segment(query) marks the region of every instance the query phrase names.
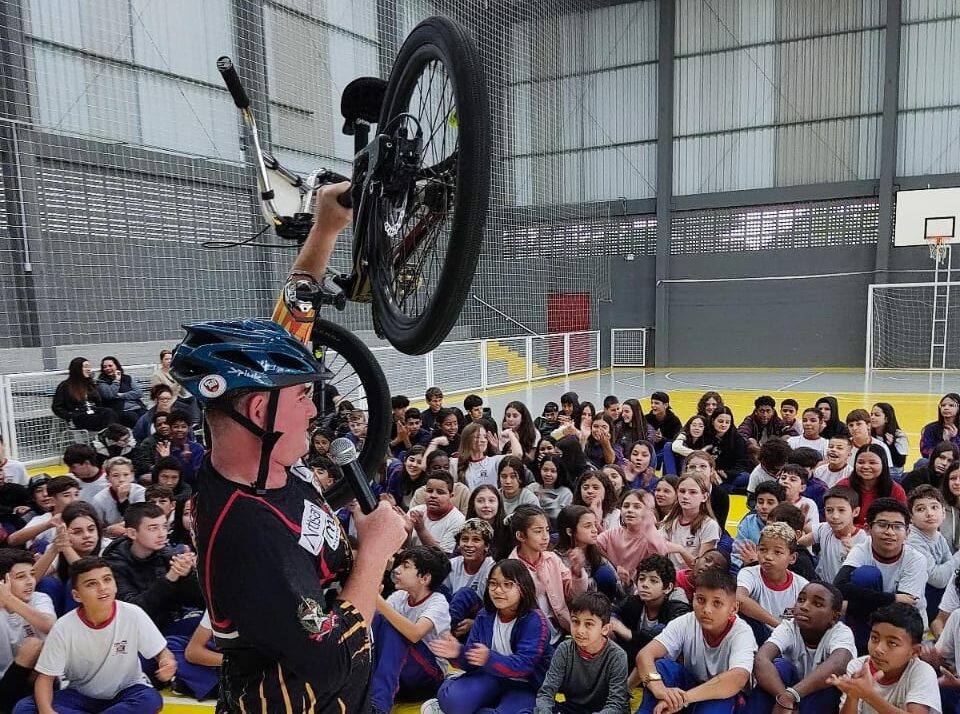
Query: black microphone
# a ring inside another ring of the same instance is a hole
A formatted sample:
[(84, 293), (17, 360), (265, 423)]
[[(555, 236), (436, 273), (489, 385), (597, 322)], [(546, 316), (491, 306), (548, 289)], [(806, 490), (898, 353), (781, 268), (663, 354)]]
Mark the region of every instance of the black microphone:
[(324, 494), (325, 499), (334, 510), (338, 510), (344, 507), (352, 500), (357, 500), (363, 513), (368, 514), (378, 507), (378, 500), (370, 486), (370, 481), (358, 461), (358, 453), (354, 444), (348, 438), (342, 437), (334, 440), (330, 445), (328, 455), (332, 461), (342, 469), (343, 477), (333, 484)]

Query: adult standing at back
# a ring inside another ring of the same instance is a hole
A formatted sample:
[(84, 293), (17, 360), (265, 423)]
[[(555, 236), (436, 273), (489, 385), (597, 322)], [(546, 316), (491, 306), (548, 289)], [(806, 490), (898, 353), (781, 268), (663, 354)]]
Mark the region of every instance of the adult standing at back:
[[(371, 660), (369, 631), (385, 566), (407, 536), (401, 516), (384, 501), (369, 516), (353, 511), (360, 549), (352, 565), (351, 549), (335, 515), (314, 487), (288, 472), (305, 450), (308, 424), (317, 412), (312, 399), (313, 383), (322, 379), (322, 372), (310, 349), (290, 333), (310, 337), (310, 323), (295, 321), (281, 297), (271, 321), (251, 320), (193, 325), (175, 353), (171, 370), (175, 378), (204, 404), (213, 446), (199, 474), (195, 513), (199, 573), (216, 642), (223, 655), (219, 712), (368, 712)], [(341, 183), (318, 192), (315, 224), (290, 273), (320, 282), (338, 234), (350, 221), (350, 213), (335, 201), (347, 186)], [(328, 586), (346, 576), (337, 600), (326, 602)]]

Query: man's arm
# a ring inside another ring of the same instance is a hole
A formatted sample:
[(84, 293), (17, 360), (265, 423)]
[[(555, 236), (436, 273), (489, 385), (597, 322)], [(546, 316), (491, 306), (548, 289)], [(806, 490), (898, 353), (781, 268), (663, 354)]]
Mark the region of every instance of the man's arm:
[[(313, 227), (291, 268), (291, 276), (311, 277), (318, 285), (322, 284), (328, 261), (333, 252), (338, 234), (351, 222), (352, 210), (341, 206), (335, 198), (351, 187), (345, 182), (324, 187), (317, 192)], [(309, 341), (316, 312), (312, 308), (298, 319), (289, 311), (282, 291), (274, 308), (272, 319), (286, 329), (294, 336), (305, 343)]]

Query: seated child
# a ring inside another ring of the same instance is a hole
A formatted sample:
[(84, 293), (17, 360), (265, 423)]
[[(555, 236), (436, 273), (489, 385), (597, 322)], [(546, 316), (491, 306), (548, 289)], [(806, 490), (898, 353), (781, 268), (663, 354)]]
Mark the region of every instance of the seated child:
[(957, 650), (960, 645), (960, 610), (954, 610), (947, 620), (940, 635), (935, 644), (924, 644), (921, 655), (922, 659), (933, 667), (939, 675), (940, 692), (943, 712), (957, 712), (960, 704), (960, 679), (957, 674)]
[(653, 496), (646, 492), (637, 490), (626, 490), (620, 500), (621, 525), (605, 530), (597, 536), (597, 544), (601, 552), (616, 566), (618, 571), (624, 571), (628, 576), (627, 587), (635, 577), (637, 567), (644, 558), (655, 554), (666, 555), (666, 545), (662, 534), (657, 527), (657, 521)]
[(912, 605), (920, 613), (924, 630), (926, 614), (925, 591), (927, 580), (927, 562), (925, 557), (906, 543), (909, 518), (907, 507), (896, 499), (879, 497), (870, 506), (866, 518), (870, 540), (853, 546), (834, 581), (848, 603), (846, 613), (847, 621), (855, 635), (859, 651), (865, 651), (871, 628), (865, 616), (880, 607), (897, 602)]
[[(628, 712), (630, 697), (627, 684), (628, 665), (626, 653), (613, 641), (609, 640), (611, 607), (609, 599), (600, 592), (588, 592), (579, 596), (570, 606), (572, 639), (566, 640), (557, 647), (544, 680), (539, 689), (534, 714), (589, 714), (593, 712)], [(564, 694), (564, 703), (556, 703), (557, 693)]]
[(737, 596), (740, 616), (744, 618), (754, 631), (758, 644), (765, 642), (774, 628), (779, 626), (783, 620), (791, 618), (798, 594), (807, 584), (807, 580), (790, 572), (788, 568), (796, 560), (797, 540), (795, 531), (785, 523), (773, 523), (766, 526), (761, 533), (758, 549), (759, 565), (741, 568), (737, 576)]
[(809, 479), (809, 471), (805, 468), (796, 464), (788, 463), (781, 469), (778, 480), (785, 490), (785, 502), (798, 507), (804, 515), (805, 521), (803, 529), (805, 533), (811, 532), (819, 523), (819, 510), (815, 501), (803, 495)]
[[(70, 566), (73, 596), (82, 605), (58, 620), (50, 630), (35, 668), (38, 675), (33, 697), (21, 700), (14, 709), (14, 714), (32, 714), (55, 711), (65, 714), (111, 712), (126, 713), (159, 712), (164, 701), (143, 672), (140, 658), (157, 659), (156, 680), (163, 682), (171, 680), (176, 672), (176, 660), (166, 647), (166, 641), (149, 617), (136, 605), (116, 600), (116, 585), (109, 565), (99, 557), (83, 557)], [(69, 683), (55, 692), (54, 685), (59, 679)]]
[(371, 681), (371, 702), (374, 712), (390, 713), (396, 699), (419, 700), (435, 696), (444, 678), (444, 668), (427, 646), (451, 627), (448, 601), (437, 589), (450, 572), (450, 564), (447, 556), (434, 547), (417, 546), (404, 550), (398, 557), (399, 564), (392, 570), (392, 577), (397, 589), (385, 600), (379, 596), (371, 630), (374, 647), (374, 663)]
[(528, 568), (517, 559), (500, 560), (491, 571), (484, 597), (484, 609), (478, 614), (465, 645), (461, 645), (449, 632), (430, 643), (430, 650), (466, 673), (462, 676), (446, 680), (441, 686), (436, 699), (425, 702), (421, 708), (422, 714), (476, 714), (480, 712), (532, 712), (536, 697), (548, 669), (553, 651), (549, 639), (549, 627), (544, 613), (538, 609), (536, 588)]
[(748, 689), (757, 647), (752, 631), (747, 623), (737, 617), (737, 582), (730, 573), (710, 568), (698, 576), (693, 603), (693, 611), (670, 622), (637, 656), (637, 668), (646, 690), (637, 714), (649, 714), (666, 711), (675, 712), (704, 701), (711, 714), (731, 713), (736, 710), (741, 693)]
[(828, 445), (828, 440), (820, 436), (823, 424), (820, 412), (814, 408), (806, 408), (801, 417), (802, 428), (802, 435), (790, 437), (787, 442), (791, 449), (796, 449), (802, 447), (808, 447), (814, 449), (820, 454), (821, 460), (825, 459)]
[(848, 478), (853, 473), (853, 467), (849, 462), (853, 450), (849, 437), (844, 435), (835, 435), (828, 440), (826, 451), (826, 463), (819, 465), (814, 469), (813, 476), (822, 481), (830, 488), (836, 485), (840, 480)]
[(841, 690), (841, 714), (938, 714), (942, 711), (936, 673), (930, 665), (919, 658), (924, 627), (922, 619), (915, 608), (905, 603), (895, 603), (878, 609), (870, 617), (869, 655), (850, 660), (845, 675), (832, 675), (827, 683)]
[(748, 505), (752, 506), (757, 487), (761, 482), (772, 481), (776, 482), (779, 472), (786, 464), (789, 458), (791, 450), (785, 439), (769, 439), (761, 445), (758, 458), (759, 462), (750, 475), (747, 487), (748, 494)]
[(134, 474), (132, 462), (124, 457), (114, 457), (104, 462), (104, 467), (110, 487), (99, 492), (93, 499), (91, 503), (97, 511), (109, 537), (116, 538), (125, 534), (124, 517), (127, 508), (132, 504), (145, 501), (145, 488), (134, 482)]
[(754, 670), (756, 684), (749, 698), (745, 714), (770, 714), (776, 704), (782, 710), (794, 710), (801, 714), (821, 714), (838, 710), (841, 691), (826, 684), (827, 677), (845, 673), (849, 662), (857, 655), (852, 631), (840, 621), (843, 597), (839, 590), (830, 583), (810, 583), (798, 594), (793, 620), (785, 620), (775, 628), (769, 638), (758, 650)]
[(952, 554), (946, 539), (939, 529), (944, 519), (944, 509), (943, 496), (939, 489), (931, 485), (921, 485), (911, 491), (908, 497), (908, 504), (911, 514), (911, 525), (906, 543), (925, 556), (927, 563), (927, 585), (925, 591), (928, 622), (936, 618), (940, 602), (943, 596), (945, 588), (960, 567), (960, 552)]
[(30, 553), (19, 549), (3, 548), (0, 552), (0, 674), (0, 711), (9, 712), (19, 700), (32, 694), (32, 674), (46, 637), (56, 620), (54, 605), (50, 597), (36, 590), (36, 580), (33, 573), (33, 558)]
[(805, 533), (799, 540), (800, 547), (808, 548), (812, 545), (818, 549), (819, 555), (816, 572), (820, 579), (832, 583), (853, 546), (859, 543), (869, 541), (869, 535), (854, 525), (854, 520), (859, 512), (859, 495), (852, 489), (845, 486), (836, 486), (827, 491), (824, 498), (826, 522), (820, 524), (810, 533)]
[(407, 514), (414, 528), (409, 541), (410, 545), (438, 546), (444, 553), (452, 553), (456, 545), (456, 536), (465, 521), (464, 515), (454, 505), (451, 499), (453, 491), (453, 478), (449, 471), (435, 469), (428, 474), (426, 486), (426, 504), (412, 507)]
[(24, 546), (34, 552), (41, 553), (45, 551), (57, 535), (57, 526), (62, 525), (62, 515), (65, 508), (80, 497), (80, 484), (76, 479), (70, 476), (59, 476), (50, 480), (47, 486), (47, 494), (52, 500), (52, 511), (33, 518), (24, 528), (11, 534), (7, 541), (11, 547)]
[(783, 399), (780, 406), (780, 414), (782, 425), (780, 433), (783, 437), (788, 438), (802, 434), (802, 425), (797, 419), (797, 415), (799, 407), (797, 401), (791, 398)]
[[(798, 541), (804, 534), (805, 517), (798, 507), (787, 503), (781, 503), (775, 507), (768, 518), (768, 523), (784, 522), (794, 530)], [(817, 579), (814, 562), (811, 554), (804, 547), (796, 550), (796, 561), (789, 565), (790, 571), (808, 581), (813, 581)], [(740, 546), (738, 553), (742, 561), (743, 566), (757, 565), (759, 561), (757, 546), (750, 541), (744, 541)]]
[(718, 545), (721, 535), (721, 530), (717, 521), (713, 518), (710, 506), (710, 486), (702, 475), (688, 471), (680, 476), (677, 489), (678, 497), (677, 503), (661, 524), (660, 529), (666, 540), (666, 550), (677, 568), (691, 567), (699, 556)]
[(145, 502), (153, 503), (161, 508), (167, 520), (168, 538), (173, 529), (174, 521), (175, 502), (172, 490), (167, 487), (156, 484), (152, 484), (145, 489)]
[(739, 522), (732, 552), (732, 560), (738, 567), (742, 565), (742, 561), (738, 553), (739, 547), (746, 540), (758, 545), (760, 533), (767, 524), (770, 512), (785, 499), (785, 492), (783, 487), (775, 481), (764, 481), (757, 486), (754, 496), (754, 512), (749, 513)]
[(494, 564), (493, 558), (486, 554), (493, 539), (493, 527), (481, 518), (471, 518), (466, 520), (457, 535), (457, 541), (460, 554), (450, 559), (451, 572), (443, 582), (451, 597), (450, 606), (451, 631), (459, 638), (465, 638), (473, 624), (473, 618), (482, 606), (482, 600), (490, 570)]
[[(666, 624), (692, 610), (681, 590), (676, 590), (676, 573), (672, 562), (664, 556), (652, 555), (642, 560), (637, 569), (636, 593), (627, 597), (618, 608), (615, 618), (611, 620), (611, 629), (617, 640), (627, 653), (629, 668), (633, 671), (637, 653), (662, 631)], [(632, 685), (639, 686), (639, 679)]]
[(676, 571), (676, 586), (684, 595), (688, 603), (693, 602), (695, 583), (698, 576), (708, 569), (717, 569), (729, 572), (731, 568), (731, 562), (727, 553), (715, 548), (703, 553), (695, 562), (693, 568)]

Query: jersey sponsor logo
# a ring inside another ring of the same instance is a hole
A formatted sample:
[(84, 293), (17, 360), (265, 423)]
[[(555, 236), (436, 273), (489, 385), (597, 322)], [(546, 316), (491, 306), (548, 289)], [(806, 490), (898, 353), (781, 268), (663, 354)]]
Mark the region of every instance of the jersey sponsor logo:
[(336, 517), (324, 510), (320, 505), (305, 499), (301, 525), (301, 535), (298, 543), (312, 555), (318, 555), (326, 543), (329, 548), (336, 549), (340, 542), (340, 529)]
[(298, 611), (298, 618), (301, 624), (310, 635), (310, 639), (318, 641), (323, 639), (337, 628), (338, 618), (334, 612), (325, 612), (315, 600), (308, 598), (301, 598), (302, 602)]

